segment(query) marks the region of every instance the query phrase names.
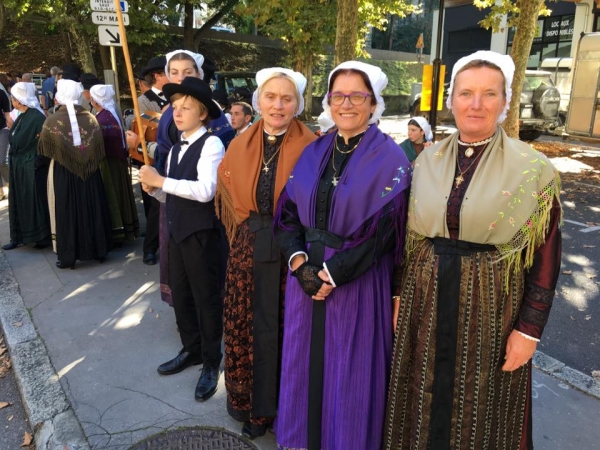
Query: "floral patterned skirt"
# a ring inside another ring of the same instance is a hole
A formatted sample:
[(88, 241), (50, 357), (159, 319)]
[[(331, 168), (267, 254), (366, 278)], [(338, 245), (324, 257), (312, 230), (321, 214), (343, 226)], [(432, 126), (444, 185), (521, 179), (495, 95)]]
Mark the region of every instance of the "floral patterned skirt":
[[(253, 363), (253, 309), (252, 300), (254, 291), (253, 262), (254, 234), (249, 231), (248, 220), (240, 225), (236, 237), (232, 243), (229, 258), (227, 265), (226, 288), (224, 303), (225, 378), (225, 382), (227, 393), (227, 411), (236, 420), (242, 422), (249, 422), (255, 425), (270, 425), (275, 417), (253, 417), (252, 412)], [(283, 333), (283, 316), (285, 283), (287, 272), (287, 264), (283, 260), (281, 266), (280, 303), (280, 338), (279, 346), (280, 350)], [(281, 355), (279, 355), (279, 366), (280, 368)]]

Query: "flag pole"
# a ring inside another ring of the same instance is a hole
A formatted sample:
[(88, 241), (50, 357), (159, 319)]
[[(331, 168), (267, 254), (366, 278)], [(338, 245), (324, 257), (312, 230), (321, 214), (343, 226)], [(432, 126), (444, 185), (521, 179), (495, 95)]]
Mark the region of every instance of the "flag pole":
[(139, 138), (141, 142), (144, 164), (149, 165), (149, 159), (143, 130), (144, 129), (141, 118), (137, 96), (136, 84), (134, 79), (128, 46), (123, 18), (119, 0), (114, 0), (114, 5), (117, 16), (120, 33), (122, 41), (122, 45), (132, 97), (133, 102), (135, 119), (137, 123), (139, 132)]

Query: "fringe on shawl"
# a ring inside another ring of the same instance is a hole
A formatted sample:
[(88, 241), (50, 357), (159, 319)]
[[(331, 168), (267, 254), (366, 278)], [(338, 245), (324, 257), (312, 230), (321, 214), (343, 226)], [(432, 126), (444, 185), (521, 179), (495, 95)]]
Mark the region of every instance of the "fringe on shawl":
[[(536, 195), (538, 205), (525, 223), (507, 244), (496, 245), (499, 255), (495, 262), (506, 260), (506, 269), (505, 288), (508, 292), (511, 275), (511, 271), (515, 274), (532, 267), (536, 250), (544, 243), (551, 219), (551, 213), (554, 199), (560, 202), (561, 179), (557, 172), (554, 179)], [(418, 246), (426, 237), (411, 230), (407, 230), (405, 249), (405, 258), (408, 259)], [(559, 225), (562, 226), (563, 221), (562, 216), (563, 212), (561, 207)]]
[(238, 228), (241, 223), (236, 215), (232, 197), (223, 180), (219, 176), (217, 179), (217, 186), (214, 199), (215, 205), (215, 210), (217, 218), (223, 223), (229, 243), (232, 245), (237, 232)]
[(92, 148), (87, 150), (89, 154), (85, 163), (80, 159), (75, 157), (71, 151), (65, 151), (62, 142), (40, 136), (38, 144), (38, 153), (43, 156), (53, 159), (63, 166), (72, 173), (84, 180), (97, 171), (101, 161), (105, 156), (103, 141), (99, 140), (93, 144)]
[[(528, 269), (533, 265), (534, 256), (536, 251), (545, 241), (545, 239), (551, 219), (551, 213), (555, 197), (560, 205), (560, 198), (561, 182), (560, 177), (557, 172), (555, 176), (549, 184), (536, 194), (538, 205), (525, 223), (508, 243), (496, 246), (500, 255), (497, 261), (506, 260), (507, 269), (506, 272), (505, 287), (508, 291), (511, 270), (515, 273)], [(562, 226), (562, 207), (560, 213), (559, 226)]]

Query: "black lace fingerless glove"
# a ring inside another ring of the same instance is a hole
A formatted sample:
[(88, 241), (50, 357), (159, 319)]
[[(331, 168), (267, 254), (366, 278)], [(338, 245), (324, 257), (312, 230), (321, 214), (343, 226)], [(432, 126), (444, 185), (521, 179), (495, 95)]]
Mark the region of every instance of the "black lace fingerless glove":
[(304, 292), (311, 297), (317, 293), (323, 284), (325, 282), (319, 278), (318, 274), (321, 269), (321, 267), (311, 264), (305, 261), (296, 270), (292, 272), (292, 275), (297, 278), (300, 285)]

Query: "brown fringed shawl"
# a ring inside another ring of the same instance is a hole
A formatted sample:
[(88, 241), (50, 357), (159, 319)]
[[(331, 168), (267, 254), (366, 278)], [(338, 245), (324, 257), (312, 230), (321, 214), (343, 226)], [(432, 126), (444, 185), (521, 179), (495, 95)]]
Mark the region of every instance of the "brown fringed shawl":
[(39, 154), (53, 159), (72, 173), (84, 180), (96, 171), (101, 160), (105, 158), (104, 142), (101, 129), (95, 117), (81, 106), (75, 105), (76, 115), (81, 137), (81, 146), (74, 147), (71, 126), (68, 114), (67, 108), (63, 106), (47, 118), (44, 124), (39, 138), (38, 149)]
[[(215, 203), (217, 215), (224, 224), (230, 243), (235, 236), (238, 226), (248, 218), (250, 211), (258, 211), (258, 206), (256, 200), (256, 190), (260, 173), (264, 151), (263, 132), (263, 120), (261, 119), (247, 130), (232, 141), (218, 169), (217, 191), (215, 198)], [(286, 183), (295, 164), (304, 149), (308, 144), (316, 139), (316, 135), (297, 119), (293, 119), (282, 142), (279, 156), (275, 184), (274, 211), (281, 192)]]

